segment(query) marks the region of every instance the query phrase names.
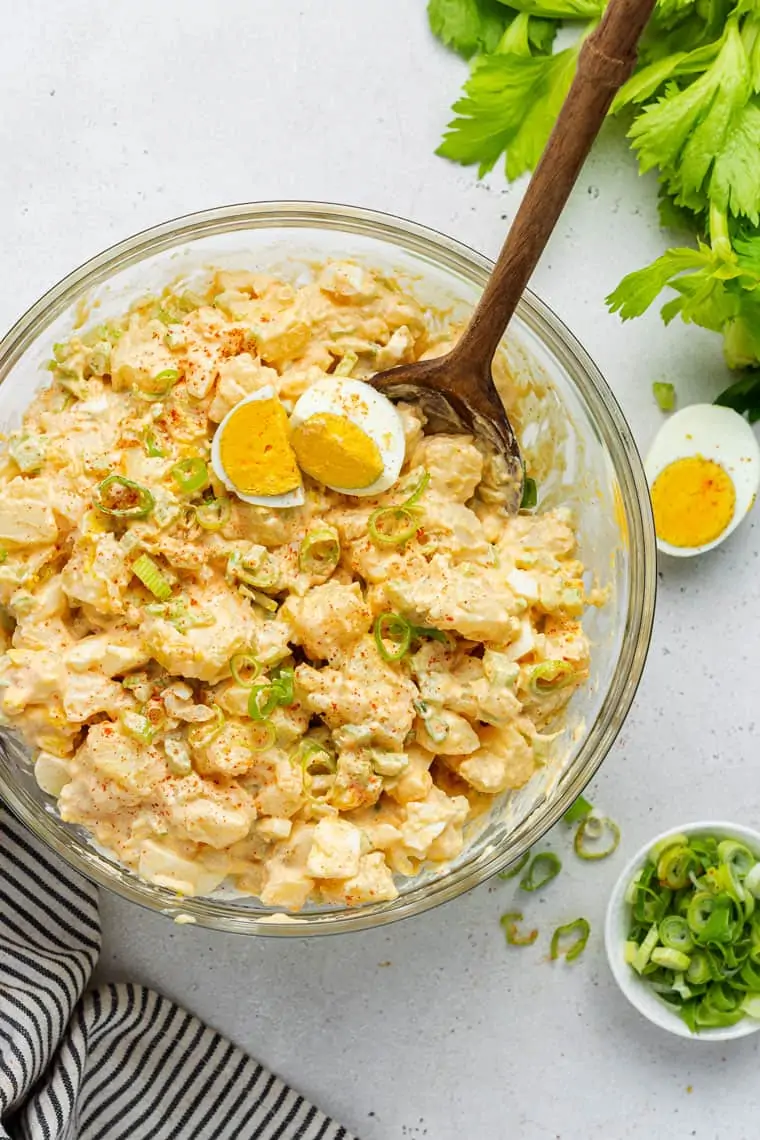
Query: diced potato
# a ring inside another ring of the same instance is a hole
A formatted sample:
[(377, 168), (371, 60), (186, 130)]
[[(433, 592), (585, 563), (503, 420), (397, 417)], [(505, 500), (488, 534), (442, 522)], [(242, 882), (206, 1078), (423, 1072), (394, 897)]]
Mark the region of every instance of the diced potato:
[(229, 674), (228, 662), (234, 654), (248, 650), (254, 641), (258, 623), (248, 602), (221, 579), (215, 579), (204, 588), (192, 586), (188, 591), (188, 599), (212, 619), (208, 624), (188, 628), (183, 632), (165, 616), (147, 614), (142, 625), (142, 633), (145, 644), (159, 663), (172, 674), (200, 679), (214, 683)]
[(455, 631), (468, 639), (497, 642), (510, 640), (514, 633), (518, 608), (514, 595), (496, 570), (469, 563), (454, 564), (448, 555), (435, 554), (430, 562), (425, 576), (413, 579), (395, 578), (387, 583), (386, 592), (399, 610), (417, 624), (433, 626), (444, 631)]
[(238, 356), (222, 361), (219, 366), (219, 376), (216, 393), (209, 409), (209, 418), (213, 421), (219, 423), (235, 405), (254, 392), (269, 385), (277, 388), (279, 377), (275, 369), (267, 367), (248, 353), (243, 353)]
[(378, 743), (396, 750), (402, 747), (414, 719), (413, 702), (417, 695), (417, 689), (408, 679), (381, 658), (372, 637), (365, 637), (350, 651), (338, 669), (328, 667), (317, 670), (303, 664), (296, 669), (296, 678), (307, 708), (321, 715), (330, 728), (337, 728), (345, 724), (365, 725)]
[(432, 753), (440, 755), (455, 755), (473, 752), (480, 747), (480, 740), (476, 732), (465, 718), (447, 709), (443, 709), (435, 713), (436, 728), (440, 727), (442, 739), (433, 739), (422, 717), (418, 719), (416, 727), (416, 740), (419, 745)]
[(469, 436), (457, 435), (434, 434), (422, 438), (415, 450), (412, 459), (412, 466), (424, 468), (430, 475), (429, 489), (449, 500), (464, 503), (471, 499), (482, 477), (483, 469), (483, 456)]
[(96, 535), (87, 535), (77, 541), (71, 557), (62, 572), (62, 584), (67, 597), (74, 606), (88, 604), (100, 613), (110, 615), (123, 613), (124, 607), (124, 594), (132, 576), (131, 566), (127, 562), (125, 552), (112, 533)]
[(269, 783), (260, 790), (255, 798), (255, 804), (259, 815), (276, 816), (289, 818), (297, 812), (304, 802), (302, 771), (288, 759), (284, 758), (276, 761), (274, 782)]
[(158, 749), (142, 745), (123, 734), (115, 724), (107, 721), (90, 726), (84, 743), (77, 754), (77, 764), (80, 768), (93, 770), (103, 778), (121, 787), (126, 791), (141, 796), (149, 795), (154, 787), (166, 776), (166, 769)]
[(14, 483), (22, 481), (14, 481), (7, 486), (0, 502), (0, 543), (22, 546), (31, 546), (55, 542), (58, 535), (58, 528), (52, 508), (41, 503), (21, 497), (15, 497), (13, 489)]
[(536, 767), (532, 747), (513, 725), (508, 724), (500, 727), (483, 728), (480, 733), (481, 748), (467, 756), (455, 757), (449, 756), (446, 761), (457, 773), (477, 790), (490, 795), (495, 795), (506, 790), (522, 787), (531, 777)]
[(307, 873), (314, 879), (350, 879), (358, 874), (361, 851), (361, 831), (345, 820), (326, 818), (319, 821), (315, 827), (312, 846), (307, 861)]
[(403, 843), (407, 851), (419, 858), (424, 858), (433, 843), (444, 831), (449, 824), (462, 825), (467, 815), (470, 806), (464, 796), (449, 797), (437, 787), (433, 787), (424, 801), (411, 801), (406, 804), (406, 820), (400, 827)]
[(190, 846), (185, 853), (176, 849), (177, 845), (163, 839), (147, 839), (142, 842), (138, 867), (140, 875), (151, 883), (190, 897), (211, 894), (226, 878), (228, 869), (227, 861), (220, 851), (213, 861), (199, 859), (195, 850)]
[(322, 585), (312, 588), (305, 597), (299, 598), (291, 595), (281, 609), (280, 616), (291, 624), (296, 641), (302, 645), (312, 660), (326, 659), (332, 662), (368, 630), (371, 622), (371, 613), (363, 598), (358, 583), (343, 585), (337, 582), (330, 581)]
[(321, 896), (329, 901), (341, 902), (349, 906), (356, 906), (383, 901), (391, 901), (399, 896), (394, 882), (392, 873), (386, 862), (384, 855), (380, 852), (374, 852), (360, 857), (358, 871), (353, 877), (320, 882)]
[(121, 685), (98, 673), (68, 673), (62, 695), (62, 703), (68, 720), (74, 723), (82, 723), (99, 713), (107, 713), (111, 717), (116, 717), (121, 709), (128, 708), (131, 700)]
[(202, 775), (209, 776), (235, 777), (246, 774), (256, 763), (256, 755), (253, 749), (253, 732), (250, 724), (227, 720), (218, 734), (204, 747), (193, 747), (195, 767)]

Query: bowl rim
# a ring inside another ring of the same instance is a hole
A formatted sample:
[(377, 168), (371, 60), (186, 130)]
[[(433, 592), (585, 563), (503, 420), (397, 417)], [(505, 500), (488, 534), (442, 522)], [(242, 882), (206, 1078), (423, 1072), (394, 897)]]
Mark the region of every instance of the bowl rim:
[(760, 832), (746, 825), (722, 820), (715, 821), (701, 820), (666, 829), (643, 845), (629, 861), (615, 883), (608, 902), (605, 918), (604, 934), (605, 948), (610, 969), (617, 984), (624, 996), (639, 1013), (654, 1025), (684, 1039), (700, 1042), (718, 1042), (738, 1039), (752, 1035), (760, 1028), (760, 1021), (746, 1017), (732, 1026), (707, 1028), (695, 1034), (688, 1027), (647, 985), (625, 962), (622, 955), (621, 924), (628, 907), (624, 897), (628, 884), (644, 863), (651, 848), (667, 838), (681, 834), (689, 837), (699, 835), (718, 835), (743, 841), (760, 857)]
[[(295, 915), (255, 913), (213, 897), (180, 899), (165, 889), (155, 887), (49, 826), (47, 809), (4, 778), (0, 753), (0, 790), (7, 803), (33, 832), (86, 877), (130, 900), (171, 917), (182, 915), (199, 925), (235, 933), (280, 936), (324, 935), (372, 928), (420, 913), (460, 895), (515, 862), (555, 824), (596, 773), (611, 747), (633, 702), (643, 671), (652, 634), (657, 587), (654, 521), (643, 463), (624, 415), (597, 366), (574, 335), (545, 303), (527, 289), (517, 308), (517, 316), (566, 369), (575, 389), (612, 459), (618, 484), (623, 540), (628, 550), (628, 607), (615, 674), (583, 744), (584, 762), (568, 770), (551, 805), (544, 803), (540, 823), (530, 818), (518, 827), (519, 843), (510, 854), (494, 849), (405, 893), (393, 902)], [(110, 246), (78, 266), (44, 293), (14, 324), (0, 341), (0, 382), (43, 330), (85, 291), (144, 258), (201, 238), (239, 231), (282, 228), (326, 230), (387, 241), (445, 271), (458, 273), (482, 289), (494, 263), (462, 242), (417, 222), (368, 208), (318, 201), (285, 200), (241, 203), (185, 214), (145, 229)]]

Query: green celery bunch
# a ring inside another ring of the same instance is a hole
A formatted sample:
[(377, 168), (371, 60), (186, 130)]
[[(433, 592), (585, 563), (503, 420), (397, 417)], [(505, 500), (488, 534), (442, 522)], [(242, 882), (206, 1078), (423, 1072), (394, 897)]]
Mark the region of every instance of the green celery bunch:
[[(660, 0), (641, 45), (637, 70), (615, 99), (611, 113), (624, 117), (641, 172), (657, 169), (660, 181), (660, 212), (663, 225), (688, 231), (696, 244), (670, 249), (650, 266), (626, 276), (607, 301), (625, 320), (642, 314), (666, 288), (674, 293), (661, 310), (666, 323), (677, 317), (723, 334), (727, 363), (733, 368), (760, 368), (760, 0)], [(470, 74), (438, 153), (457, 162), (478, 165), (480, 176), (491, 170), (503, 154), (508, 180), (534, 170), (574, 76), (583, 39), (598, 25), (606, 0), (428, 0), (431, 30), (445, 43), (472, 61)], [(720, 396), (720, 401), (760, 419), (760, 375), (748, 375)], [(562, 50), (554, 51), (556, 33), (564, 25), (577, 29), (577, 38)]]

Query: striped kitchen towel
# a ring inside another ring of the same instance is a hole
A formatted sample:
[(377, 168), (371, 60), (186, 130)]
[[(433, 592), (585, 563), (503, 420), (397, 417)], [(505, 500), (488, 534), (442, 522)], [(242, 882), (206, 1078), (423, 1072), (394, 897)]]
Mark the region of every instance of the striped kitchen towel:
[(243, 1052), (168, 999), (138, 984), (111, 984), (87, 990), (101, 948), (97, 890), (46, 850), (0, 805), (0, 1140), (275, 1140), (352, 1140), (347, 1132)]

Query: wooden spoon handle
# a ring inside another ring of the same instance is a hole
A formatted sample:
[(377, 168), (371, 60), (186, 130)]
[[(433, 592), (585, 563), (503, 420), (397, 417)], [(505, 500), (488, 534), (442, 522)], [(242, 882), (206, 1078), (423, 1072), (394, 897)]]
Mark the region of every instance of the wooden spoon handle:
[(482, 375), (487, 369), (536, 265), (554, 229), (617, 91), (631, 74), (635, 65), (638, 42), (657, 0), (611, 0), (600, 25), (586, 40), (581, 50), (576, 75), (542, 157), (535, 171), (490, 278), (469, 325), (452, 354), (463, 367), (461, 377)]

